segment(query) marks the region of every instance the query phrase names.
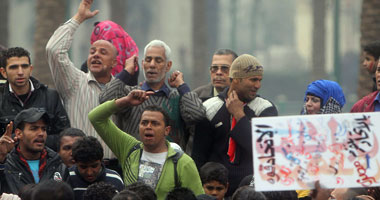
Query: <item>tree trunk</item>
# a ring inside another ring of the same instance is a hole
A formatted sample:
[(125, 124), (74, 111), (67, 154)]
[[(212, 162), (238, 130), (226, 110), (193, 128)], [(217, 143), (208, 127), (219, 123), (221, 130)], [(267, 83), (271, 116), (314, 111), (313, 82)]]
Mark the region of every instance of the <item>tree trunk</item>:
[(46, 55), (45, 48), (48, 41), (51, 36), (58, 26), (64, 22), (65, 16), (66, 0), (36, 0), (36, 28), (34, 37), (35, 41), (34, 46), (34, 50), (35, 54), (32, 63), (34, 67), (33, 72), (33, 76), (40, 80), (43, 83), (50, 87), (54, 87), (53, 81), (51, 77), (52, 76), (46, 59)]
[(112, 0), (112, 3), (110, 0), (110, 6), (111, 10), (110, 15), (111, 13), (111, 20), (124, 28), (126, 28), (126, 11), (128, 0)]
[(192, 15), (193, 23), (192, 21), (193, 31), (192, 35), (193, 39), (193, 45), (192, 49), (193, 53), (193, 65), (192, 69), (193, 73), (193, 77), (197, 77), (198, 81), (194, 83), (194, 88), (199, 87), (201, 83), (206, 82), (202, 80), (206, 80), (210, 73), (205, 73), (206, 69), (208, 69), (207, 47), (208, 47), (207, 37), (207, 33), (206, 8), (206, 0), (193, 0), (193, 10)]
[(313, 14), (313, 23), (312, 56), (312, 80), (323, 79), (327, 77), (325, 69), (325, 28), (326, 5), (326, 0), (313, 0), (312, 2)]
[(8, 22), (9, 18), (8, 16), (9, 4), (9, 0), (1, 0), (0, 3), (0, 18), (2, 22), (0, 24), (0, 45), (2, 45), (5, 47), (9, 46), (8, 45), (8, 33), (9, 35), (8, 29), (9, 31)]
[[(362, 0), (361, 27), (361, 40), (360, 38), (361, 51), (365, 45), (376, 40), (379, 40), (380, 30), (380, 0)], [(359, 99), (368, 94), (372, 91), (373, 83), (372, 77), (367, 70), (362, 67), (362, 63), (365, 58), (361, 55), (359, 71), (358, 86), (357, 94)]]

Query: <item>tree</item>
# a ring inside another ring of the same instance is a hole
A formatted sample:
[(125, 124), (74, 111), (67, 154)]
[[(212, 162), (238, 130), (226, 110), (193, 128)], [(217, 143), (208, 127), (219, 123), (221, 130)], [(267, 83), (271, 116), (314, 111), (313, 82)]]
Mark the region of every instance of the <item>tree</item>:
[(312, 80), (314, 80), (326, 78), (325, 63), (325, 27), (326, 5), (326, 0), (313, 0), (312, 2), (313, 14), (313, 36), (312, 43)]
[[(360, 37), (361, 51), (365, 45), (375, 40), (379, 40), (380, 30), (380, 1), (376, 0), (362, 0), (361, 27), (361, 39)], [(368, 94), (372, 91), (373, 83), (372, 78), (368, 71), (360, 65), (359, 69), (358, 88), (357, 92), (358, 98), (362, 98), (364, 96)], [(365, 59), (361, 56), (360, 63)]]
[(0, 18), (2, 21), (0, 24), (0, 45), (2, 45), (6, 47), (8, 46), (8, 28), (9, 30), (8, 24), (8, 20), (9, 0), (1, 0), (0, 3)]
[(34, 50), (35, 54), (33, 59), (34, 71), (33, 75), (43, 83), (48, 85), (50, 87), (54, 87), (54, 84), (51, 75), (50, 69), (47, 62), (45, 48), (48, 41), (51, 36), (58, 26), (64, 22), (65, 16), (66, 0), (36, 0), (36, 28), (34, 37), (35, 41), (34, 46)]

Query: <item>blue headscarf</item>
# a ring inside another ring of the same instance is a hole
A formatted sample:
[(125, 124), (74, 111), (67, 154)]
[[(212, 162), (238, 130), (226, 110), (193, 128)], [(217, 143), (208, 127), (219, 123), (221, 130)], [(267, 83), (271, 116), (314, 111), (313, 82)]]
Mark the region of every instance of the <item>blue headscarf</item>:
[(321, 107), (323, 107), (328, 101), (330, 97), (334, 98), (340, 105), (342, 108), (345, 104), (345, 98), (342, 89), (339, 84), (334, 81), (326, 80), (318, 80), (309, 84), (305, 93), (304, 101), (306, 101), (306, 95), (311, 95), (319, 97), (322, 101), (321, 103)]

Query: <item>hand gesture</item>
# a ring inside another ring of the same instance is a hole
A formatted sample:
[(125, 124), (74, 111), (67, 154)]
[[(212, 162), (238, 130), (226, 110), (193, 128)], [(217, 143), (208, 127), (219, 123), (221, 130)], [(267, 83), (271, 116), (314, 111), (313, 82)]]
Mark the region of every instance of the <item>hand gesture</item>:
[(17, 140), (16, 136), (13, 140), (12, 138), (13, 122), (11, 122), (7, 125), (5, 133), (3, 135), (0, 139), (0, 162), (4, 162), (5, 159), (7, 154), (13, 149)]
[(237, 94), (236, 91), (232, 90), (233, 91), (228, 94), (228, 98), (226, 100), (226, 105), (227, 109), (232, 116), (235, 117), (236, 121), (238, 121), (243, 117), (245, 116), (244, 109), (244, 103), (239, 99)]
[(126, 59), (124, 67), (124, 71), (125, 69), (130, 75), (134, 75), (136, 67), (137, 69), (139, 65), (138, 64), (138, 57), (135, 55), (131, 56), (130, 58)]
[(178, 71), (173, 72), (169, 78), (168, 79), (168, 83), (171, 87), (176, 88), (177, 88), (184, 83), (183, 74), (183, 73), (177, 70)]
[(87, 19), (91, 18), (99, 13), (99, 10), (91, 11), (90, 9), (93, 2), (93, 0), (82, 0), (78, 8), (78, 10), (75, 16), (74, 15), (74, 19), (80, 23), (81, 23)]
[(130, 106), (135, 106), (139, 105), (149, 98), (149, 96), (154, 94), (154, 92), (152, 91), (136, 90), (132, 90), (128, 95), (116, 100), (116, 105), (121, 108), (123, 107)]

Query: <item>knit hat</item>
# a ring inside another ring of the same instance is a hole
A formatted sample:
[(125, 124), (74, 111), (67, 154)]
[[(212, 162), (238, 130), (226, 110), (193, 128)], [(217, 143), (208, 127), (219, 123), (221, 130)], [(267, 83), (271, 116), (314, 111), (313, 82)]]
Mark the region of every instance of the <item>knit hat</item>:
[(229, 74), (230, 78), (245, 78), (253, 76), (262, 76), (263, 74), (263, 67), (259, 62), (256, 57), (247, 54), (243, 54), (235, 59), (232, 64), (230, 69), (230, 73)]

